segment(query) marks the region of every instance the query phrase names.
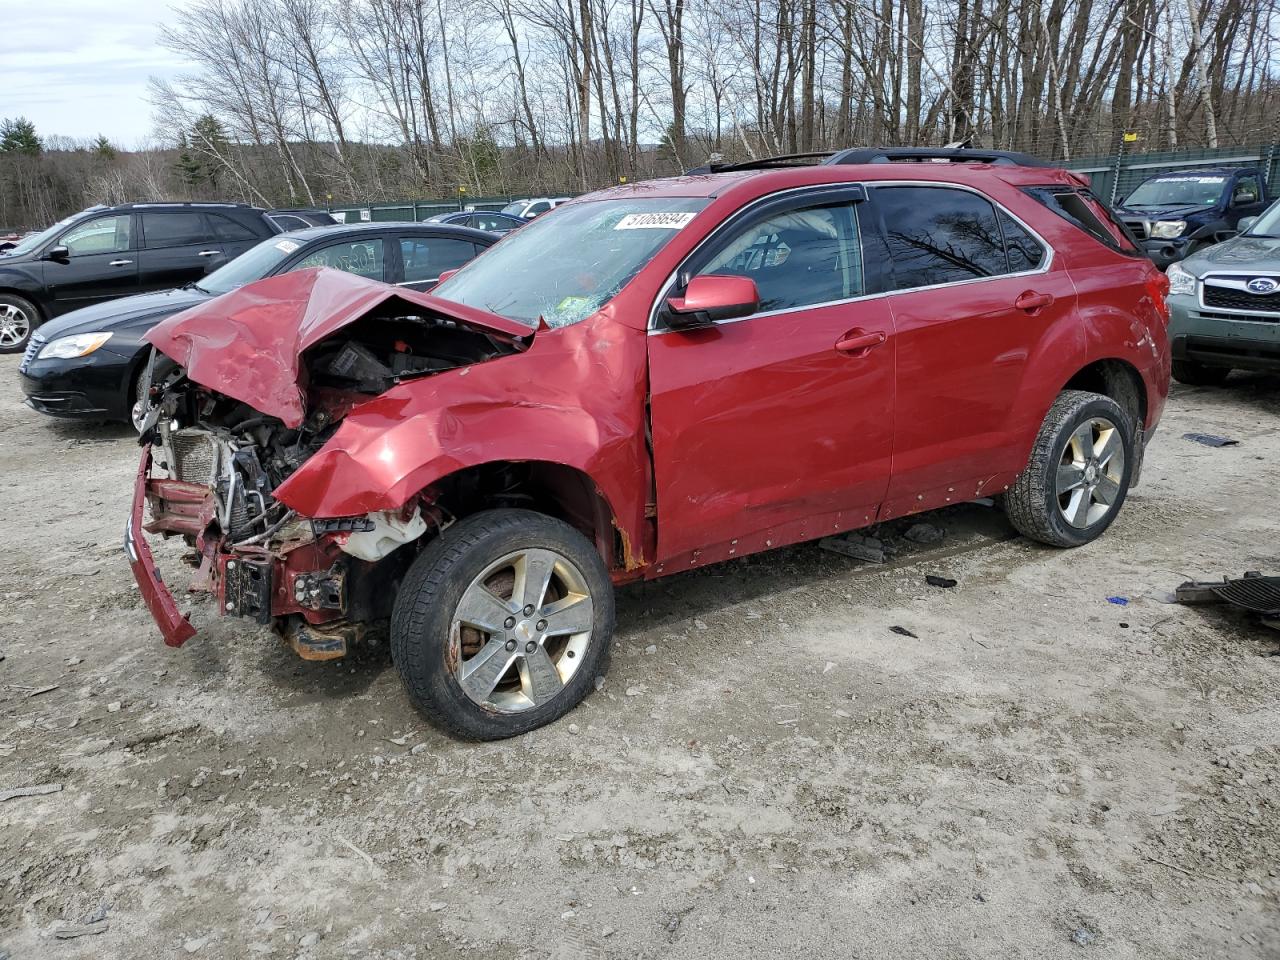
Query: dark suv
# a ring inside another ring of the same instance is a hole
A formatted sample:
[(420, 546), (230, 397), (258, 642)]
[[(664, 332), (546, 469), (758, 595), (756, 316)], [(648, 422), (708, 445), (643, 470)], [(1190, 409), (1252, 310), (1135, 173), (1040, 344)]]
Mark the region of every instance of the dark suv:
[(220, 203), (140, 203), (92, 207), (25, 239), (0, 258), (0, 354), (23, 351), (33, 330), (48, 319), (95, 303), (143, 292), (173, 288), (197, 279), (280, 230), (261, 209), (242, 204)]

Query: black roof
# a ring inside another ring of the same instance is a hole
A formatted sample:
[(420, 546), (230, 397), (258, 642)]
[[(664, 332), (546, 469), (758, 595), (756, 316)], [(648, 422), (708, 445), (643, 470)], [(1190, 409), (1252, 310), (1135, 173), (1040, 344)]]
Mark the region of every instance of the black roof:
[(1057, 164), (1019, 152), (972, 148), (894, 147), (873, 147), (781, 155), (737, 163), (713, 163), (688, 171), (692, 174), (728, 171), (783, 168), (796, 166), (873, 164), (915, 162), (983, 163), (1004, 166), (1053, 167)]
[(486, 231), (445, 223), (421, 221), (384, 221), (316, 226), (294, 230), (275, 239), (291, 239), (304, 242), (346, 234), (358, 235), (367, 233), (389, 231), (451, 236), (461, 239), (477, 240), (492, 244), (496, 239), (495, 234)]

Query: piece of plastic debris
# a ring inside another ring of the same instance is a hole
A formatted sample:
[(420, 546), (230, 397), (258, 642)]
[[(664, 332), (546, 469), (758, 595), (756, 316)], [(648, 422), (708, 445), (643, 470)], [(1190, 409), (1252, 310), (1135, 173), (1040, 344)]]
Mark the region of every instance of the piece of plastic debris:
[(61, 924), (54, 929), (54, 936), (58, 939), (71, 939), (83, 936), (100, 934), (106, 932), (109, 928), (109, 920), (104, 919), (93, 922), (81, 924)]
[(846, 533), (839, 535), (822, 538), (819, 542), (819, 547), (827, 551), (874, 563), (884, 563), (888, 557), (882, 541), (877, 538), (854, 533)]
[(1129, 602), (1128, 598), (1121, 596), (1110, 596), (1106, 598), (1109, 603), (1120, 606), (1127, 606)]
[(0, 801), (4, 801), (17, 798), (44, 795), (60, 792), (64, 787), (60, 782), (0, 790)]
[(953, 588), (958, 584), (955, 579), (933, 575), (927, 575), (925, 579), (928, 584), (935, 587), (944, 588)]
[(1207, 446), (1218, 448), (1227, 446), (1238, 445), (1240, 441), (1222, 436), (1197, 433), (1185, 433), (1182, 438)]
[(898, 625), (894, 625), (889, 628), (893, 633), (906, 637), (916, 639), (920, 638), (916, 634), (904, 627)]

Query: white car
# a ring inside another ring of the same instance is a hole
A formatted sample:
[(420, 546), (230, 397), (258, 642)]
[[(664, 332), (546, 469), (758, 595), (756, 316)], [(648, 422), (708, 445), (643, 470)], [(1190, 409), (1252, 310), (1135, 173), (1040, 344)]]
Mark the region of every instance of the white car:
[(503, 207), (501, 212), (524, 218), (530, 220), (571, 199), (570, 197), (559, 197), (553, 198), (544, 197), (538, 198), (515, 200)]

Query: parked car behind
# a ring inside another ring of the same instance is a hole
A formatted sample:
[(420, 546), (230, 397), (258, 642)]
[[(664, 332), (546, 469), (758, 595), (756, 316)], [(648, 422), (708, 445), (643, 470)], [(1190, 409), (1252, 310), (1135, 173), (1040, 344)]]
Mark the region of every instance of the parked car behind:
[(501, 212), (527, 220), (531, 220), (561, 204), (568, 202), (571, 198), (567, 197), (560, 197), (552, 198), (544, 197), (542, 198), (525, 199), (513, 201), (502, 208)]
[(282, 208), (269, 211), (268, 216), (282, 231), (287, 232), (305, 229), (315, 226), (327, 226), (339, 223), (330, 212), (315, 208)]
[(604, 674), (614, 622), (613, 584), (650, 579), (967, 500), (1001, 494), (1013, 526), (1036, 541), (1067, 548), (1097, 539), (1118, 516), (1168, 392), (1167, 281), (1075, 175), (1014, 155), (968, 150), (851, 151), (807, 167), (788, 157), (604, 190), (576, 200), (520, 229), (423, 297), (329, 271), (270, 278), (169, 319), (147, 334), (157, 353), (126, 545), (137, 583), (168, 644), (179, 646), (195, 632), (154, 568), (144, 531), (186, 537), (217, 610), (274, 626), (304, 658), (339, 658), (368, 630), (389, 622), (392, 656), (414, 702), (431, 721), (460, 736), (489, 739), (519, 734), (565, 714)]
[(19, 372), (28, 407), (54, 417), (137, 421), (138, 381), (150, 349), (143, 339), (148, 330), (167, 317), (262, 278), (320, 265), (417, 290), (431, 289), (441, 272), (459, 267), (497, 241), (494, 235), (451, 225), (380, 223), (311, 228), (268, 239), (208, 276), (177, 289), (134, 296), (75, 311), (46, 324), (32, 338)]
[(205, 275), (279, 230), (263, 209), (232, 203), (149, 203), (92, 207), (22, 241), (0, 258), (0, 353), (23, 352), (33, 330), (50, 319), (87, 306), (147, 291), (170, 289)]
[(1162, 269), (1228, 237), (1236, 231), (1240, 218), (1259, 215), (1270, 202), (1263, 173), (1257, 168), (1224, 168), (1159, 174), (1144, 181), (1116, 208), (1116, 212), (1137, 238), (1148, 255)]
[(474, 211), (457, 211), (439, 214), (430, 217), (427, 222), (451, 223), (483, 230), (497, 234), (504, 235), (528, 223), (524, 218), (496, 211)]
[(1259, 217), (1240, 220), (1241, 235), (1222, 243), (1202, 250), (1169, 268), (1171, 320), (1172, 374), (1175, 379), (1191, 385), (1220, 385), (1233, 369), (1280, 371), (1280, 201)]

